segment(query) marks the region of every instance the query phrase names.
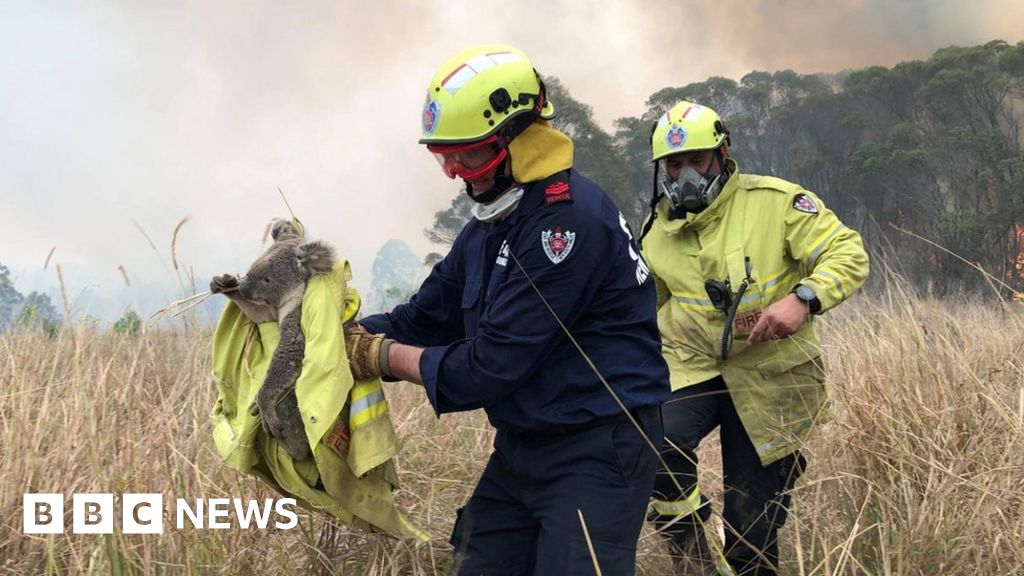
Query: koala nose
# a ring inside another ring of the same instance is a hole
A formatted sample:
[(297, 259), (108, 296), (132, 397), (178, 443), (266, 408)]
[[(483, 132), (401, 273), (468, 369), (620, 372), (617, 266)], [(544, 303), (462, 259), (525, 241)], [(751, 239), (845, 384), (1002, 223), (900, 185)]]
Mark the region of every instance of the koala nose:
[(250, 290), (251, 286), (248, 276), (243, 276), (240, 280), (239, 286), (238, 290), (241, 296), (245, 298), (251, 298), (251, 294)]

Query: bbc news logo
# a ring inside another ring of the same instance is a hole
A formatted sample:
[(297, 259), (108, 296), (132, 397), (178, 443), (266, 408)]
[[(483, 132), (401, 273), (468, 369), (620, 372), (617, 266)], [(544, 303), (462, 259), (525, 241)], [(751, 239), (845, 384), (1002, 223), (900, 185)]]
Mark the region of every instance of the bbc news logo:
[[(298, 525), (298, 516), (292, 508), (296, 505), (296, 499), (286, 498), (277, 500), (267, 499), (263, 501), (222, 498), (199, 498), (192, 501), (178, 497), (175, 501), (175, 525), (178, 531), (190, 526), (197, 529), (229, 529), (235, 527), (242, 529), (266, 529), (271, 526), (277, 529), (292, 529)], [(75, 534), (110, 534), (114, 532), (116, 513), (113, 493), (72, 494), (71, 532)], [(126, 493), (121, 495), (120, 520), (121, 532), (125, 534), (162, 534), (164, 530), (163, 494)], [(23, 534), (61, 534), (65, 532), (64, 495), (59, 493), (25, 493), (23, 497)]]

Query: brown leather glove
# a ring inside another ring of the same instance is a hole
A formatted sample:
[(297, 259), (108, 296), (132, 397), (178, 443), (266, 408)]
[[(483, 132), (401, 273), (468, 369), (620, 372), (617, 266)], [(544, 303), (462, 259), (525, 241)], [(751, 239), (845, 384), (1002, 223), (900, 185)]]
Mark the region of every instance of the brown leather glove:
[(394, 340), (385, 338), (383, 334), (371, 334), (359, 324), (355, 324), (344, 330), (345, 344), (352, 374), (356, 380), (364, 380), (382, 377), (391, 377), (388, 367), (388, 350)]

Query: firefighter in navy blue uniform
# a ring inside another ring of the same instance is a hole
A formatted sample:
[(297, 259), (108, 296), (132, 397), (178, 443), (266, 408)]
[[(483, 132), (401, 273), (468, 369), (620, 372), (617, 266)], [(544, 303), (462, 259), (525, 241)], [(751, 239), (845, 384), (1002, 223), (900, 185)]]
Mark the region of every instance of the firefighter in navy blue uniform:
[[(497, 431), (493, 453), (472, 496), (460, 513), (451, 538), (455, 549), (454, 574), (594, 574), (583, 523), (604, 574), (633, 574), (636, 548), (656, 470), (656, 458), (639, 429), (657, 442), (662, 436), (659, 406), (669, 396), (668, 369), (660, 353), (653, 282), (622, 215), (599, 187), (571, 169), (572, 140), (546, 123), (554, 111), (526, 54), (508, 46), (482, 46), (462, 52), (444, 65), (430, 85), (423, 118), (423, 139), (450, 177), (462, 177), (475, 203), (473, 216), (412, 299), (389, 313), (368, 317), (346, 332), (346, 344), (356, 378), (380, 375), (421, 383), (437, 414), (483, 408)], [(560, 320), (616, 395), (607, 389), (559, 324)]]

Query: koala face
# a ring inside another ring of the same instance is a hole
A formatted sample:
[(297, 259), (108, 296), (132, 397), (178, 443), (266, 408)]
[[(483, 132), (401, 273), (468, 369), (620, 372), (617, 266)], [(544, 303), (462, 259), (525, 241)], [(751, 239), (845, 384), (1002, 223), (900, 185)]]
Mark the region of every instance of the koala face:
[(298, 246), (297, 238), (276, 242), (252, 264), (246, 275), (241, 280), (239, 288), (240, 295), (248, 300), (278, 307), (285, 296), (297, 286), (304, 285), (309, 276), (308, 271), (301, 267), (295, 251)]
[(330, 246), (318, 241), (301, 245), (301, 239), (293, 233), (279, 233), (275, 227), (274, 235), (275, 241), (268, 250), (255, 261), (239, 284), (239, 295), (248, 300), (280, 308), (286, 300), (293, 297), (297, 290), (300, 294), (310, 276), (319, 273), (326, 273), (332, 269), (334, 258), (333, 250)]

